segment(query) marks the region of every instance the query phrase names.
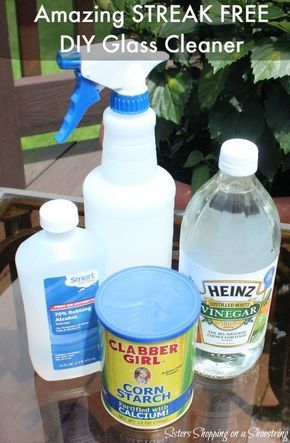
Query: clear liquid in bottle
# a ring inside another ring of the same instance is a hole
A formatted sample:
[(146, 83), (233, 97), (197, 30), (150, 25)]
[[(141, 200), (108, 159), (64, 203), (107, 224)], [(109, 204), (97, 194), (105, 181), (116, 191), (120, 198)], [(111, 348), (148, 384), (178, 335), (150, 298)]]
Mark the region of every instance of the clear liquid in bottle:
[(185, 212), (181, 229), (179, 270), (192, 278), (199, 288), (202, 300), (202, 307), (199, 325), (195, 365), (196, 371), (204, 376), (218, 378), (231, 378), (244, 372), (255, 364), (262, 351), (263, 347), (280, 244), (280, 230), (279, 217), (272, 199), (254, 175), (257, 168), (258, 151), (256, 145), (246, 140), (234, 139), (226, 142), (222, 147), (219, 165), (221, 170), (194, 195)]

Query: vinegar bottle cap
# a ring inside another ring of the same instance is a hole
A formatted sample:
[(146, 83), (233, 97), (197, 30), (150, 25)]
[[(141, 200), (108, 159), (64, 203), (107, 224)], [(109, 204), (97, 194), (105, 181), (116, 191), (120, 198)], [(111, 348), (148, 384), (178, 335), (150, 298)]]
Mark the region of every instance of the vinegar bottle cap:
[(258, 149), (256, 145), (252, 142), (248, 140), (244, 139), (240, 139), (231, 139), (224, 142), (221, 148), (219, 160), (219, 169), (224, 173), (231, 176), (242, 177), (248, 176), (253, 174), (257, 171), (258, 165)]
[(77, 226), (79, 221), (77, 206), (72, 202), (68, 200), (62, 199), (56, 199), (47, 202), (41, 206), (40, 211), (40, 224), (43, 229), (49, 232), (54, 233), (63, 233), (71, 230)]

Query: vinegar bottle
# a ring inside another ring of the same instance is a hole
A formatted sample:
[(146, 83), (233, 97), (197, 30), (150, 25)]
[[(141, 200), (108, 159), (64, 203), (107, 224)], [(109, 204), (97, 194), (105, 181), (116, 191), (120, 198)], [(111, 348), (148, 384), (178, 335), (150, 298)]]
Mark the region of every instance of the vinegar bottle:
[(196, 358), (196, 371), (204, 376), (220, 378), (228, 378), (236, 376), (253, 366), (262, 352), (270, 306), (273, 286), (281, 240), (279, 218), (276, 208), (271, 198), (255, 176), (258, 160), (258, 149), (252, 142), (241, 139), (233, 139), (225, 142), (222, 146), (219, 161), (219, 172), (194, 195), (185, 212), (181, 227), (180, 250), (180, 271), (190, 276), (199, 287), (202, 303), (198, 332)]

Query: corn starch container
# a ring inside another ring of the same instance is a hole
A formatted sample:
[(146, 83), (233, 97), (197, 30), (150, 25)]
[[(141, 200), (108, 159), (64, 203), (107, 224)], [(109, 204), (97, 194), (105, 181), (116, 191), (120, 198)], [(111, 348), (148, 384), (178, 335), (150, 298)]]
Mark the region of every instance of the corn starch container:
[(193, 363), (196, 332), (196, 324), (200, 311), (200, 298), (197, 288), (187, 277), (166, 268), (146, 266), (127, 269), (114, 275), (105, 281), (99, 290), (96, 302), (97, 315), (104, 328), (105, 352), (102, 376), (102, 400), (105, 408), (116, 420), (128, 426), (141, 429), (155, 429), (166, 426), (180, 418), (189, 408), (193, 394), (192, 382), (193, 378)]

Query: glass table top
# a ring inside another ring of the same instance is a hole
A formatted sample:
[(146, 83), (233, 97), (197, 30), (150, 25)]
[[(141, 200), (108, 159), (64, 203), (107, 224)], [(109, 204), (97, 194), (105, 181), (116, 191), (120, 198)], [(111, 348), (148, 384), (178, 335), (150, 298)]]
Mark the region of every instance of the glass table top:
[[(34, 372), (29, 359), (23, 306), (14, 261), (15, 252), (20, 243), (39, 229), (38, 210), (42, 203), (51, 196), (4, 190), (0, 195), (0, 416), (0, 443), (63, 443), (120, 442), (125, 443), (206, 442), (290, 442), (290, 226), (284, 225), (282, 231), (283, 237), (269, 325), (263, 354), (253, 368), (236, 378), (222, 381), (195, 376), (193, 403), (188, 412), (174, 424), (157, 431), (139, 431), (124, 426), (115, 421), (103, 408), (100, 397), (100, 374), (62, 382), (45, 382)], [(177, 268), (179, 230), (181, 218), (176, 216), (173, 266)], [(80, 199), (77, 203), (82, 218), (83, 207)]]

